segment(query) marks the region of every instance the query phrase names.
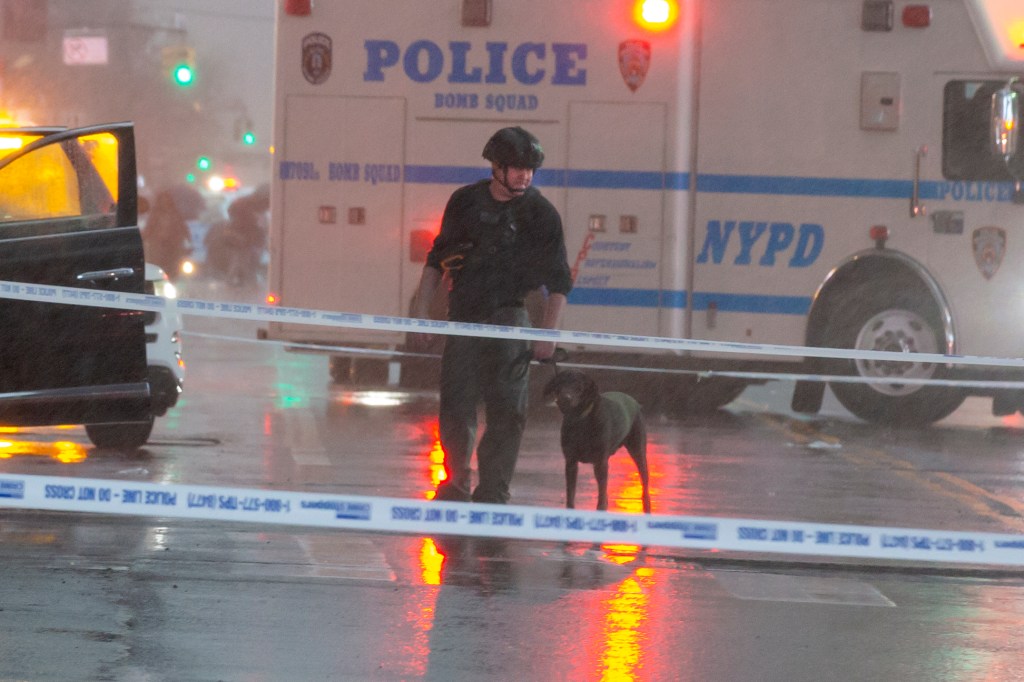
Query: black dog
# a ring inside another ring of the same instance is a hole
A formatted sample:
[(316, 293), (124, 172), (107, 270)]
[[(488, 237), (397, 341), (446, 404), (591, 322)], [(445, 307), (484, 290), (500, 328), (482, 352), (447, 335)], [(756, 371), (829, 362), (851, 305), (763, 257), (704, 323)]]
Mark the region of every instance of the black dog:
[(624, 445), (638, 469), (642, 485), (643, 512), (650, 513), (649, 474), (646, 453), (646, 430), (639, 403), (628, 394), (617, 392), (599, 393), (596, 383), (585, 374), (577, 371), (565, 371), (557, 374), (546, 386), (543, 394), (546, 400), (554, 395), (558, 408), (562, 412), (561, 445), (565, 459), (567, 508), (574, 508), (578, 466), (580, 462), (592, 463), (598, 486), (597, 510), (608, 510), (607, 486), (608, 472), (608, 459)]

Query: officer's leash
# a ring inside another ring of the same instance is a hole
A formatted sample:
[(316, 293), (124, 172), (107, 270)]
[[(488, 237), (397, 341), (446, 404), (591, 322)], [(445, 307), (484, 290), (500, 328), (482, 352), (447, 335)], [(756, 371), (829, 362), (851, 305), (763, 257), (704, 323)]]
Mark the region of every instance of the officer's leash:
[[(508, 376), (514, 380), (523, 378), (528, 373), (530, 364), (533, 360), (533, 353), (532, 348), (528, 348), (515, 358), (509, 366), (508, 371)], [(539, 364), (552, 366), (555, 376), (559, 373), (557, 363), (565, 361), (568, 357), (568, 352), (562, 348), (556, 348), (551, 358), (535, 361)]]

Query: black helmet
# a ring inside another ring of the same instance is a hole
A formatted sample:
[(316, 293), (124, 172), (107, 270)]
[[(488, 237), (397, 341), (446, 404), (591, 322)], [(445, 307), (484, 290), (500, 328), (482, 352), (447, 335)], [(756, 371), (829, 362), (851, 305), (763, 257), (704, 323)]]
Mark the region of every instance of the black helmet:
[(502, 167), (510, 167), (537, 169), (542, 165), (544, 158), (544, 153), (537, 138), (520, 126), (503, 128), (496, 132), (485, 145), (482, 155), (486, 160), (496, 163)]

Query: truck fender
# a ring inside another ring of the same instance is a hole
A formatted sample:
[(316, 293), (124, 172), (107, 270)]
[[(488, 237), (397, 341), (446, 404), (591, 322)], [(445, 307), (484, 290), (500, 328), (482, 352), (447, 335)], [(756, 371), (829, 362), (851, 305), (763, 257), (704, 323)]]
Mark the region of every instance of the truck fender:
[[(938, 283), (925, 266), (905, 253), (888, 248), (882, 249), (874, 248), (855, 253), (834, 267), (827, 275), (813, 296), (805, 333), (805, 345), (812, 347), (822, 347), (831, 310), (840, 293), (849, 288), (867, 280), (902, 279), (909, 277), (921, 284), (935, 302), (941, 321), (945, 353), (952, 354), (956, 352), (956, 333), (950, 306)], [(824, 381), (797, 381), (791, 405), (794, 412), (815, 413), (820, 410), (825, 388)], [(804, 362), (804, 371), (809, 374), (819, 374), (825, 366), (819, 359), (809, 358)]]

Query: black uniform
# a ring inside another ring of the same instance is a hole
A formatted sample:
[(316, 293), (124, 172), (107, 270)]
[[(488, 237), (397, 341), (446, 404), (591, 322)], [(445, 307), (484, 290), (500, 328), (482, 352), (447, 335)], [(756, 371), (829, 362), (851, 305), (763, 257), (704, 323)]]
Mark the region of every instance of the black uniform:
[[(531, 291), (544, 286), (549, 293), (568, 294), (572, 286), (560, 217), (551, 203), (532, 186), (521, 196), (502, 203), (491, 196), (487, 179), (453, 192), (445, 210), (441, 230), (426, 261), (428, 266), (441, 270), (449, 257), (452, 284), (449, 296), (449, 320), (517, 326), (530, 326), (523, 299)], [(445, 453), (448, 478), (438, 489), (437, 499), (470, 500), (470, 463), (476, 432), (478, 402), (484, 401), (487, 426), (478, 449), (479, 484), (471, 496), (474, 501), (505, 503), (510, 499), (509, 489), (525, 424), (530, 343), (525, 341), (448, 335), (442, 361), (440, 420), (440, 437)]]

